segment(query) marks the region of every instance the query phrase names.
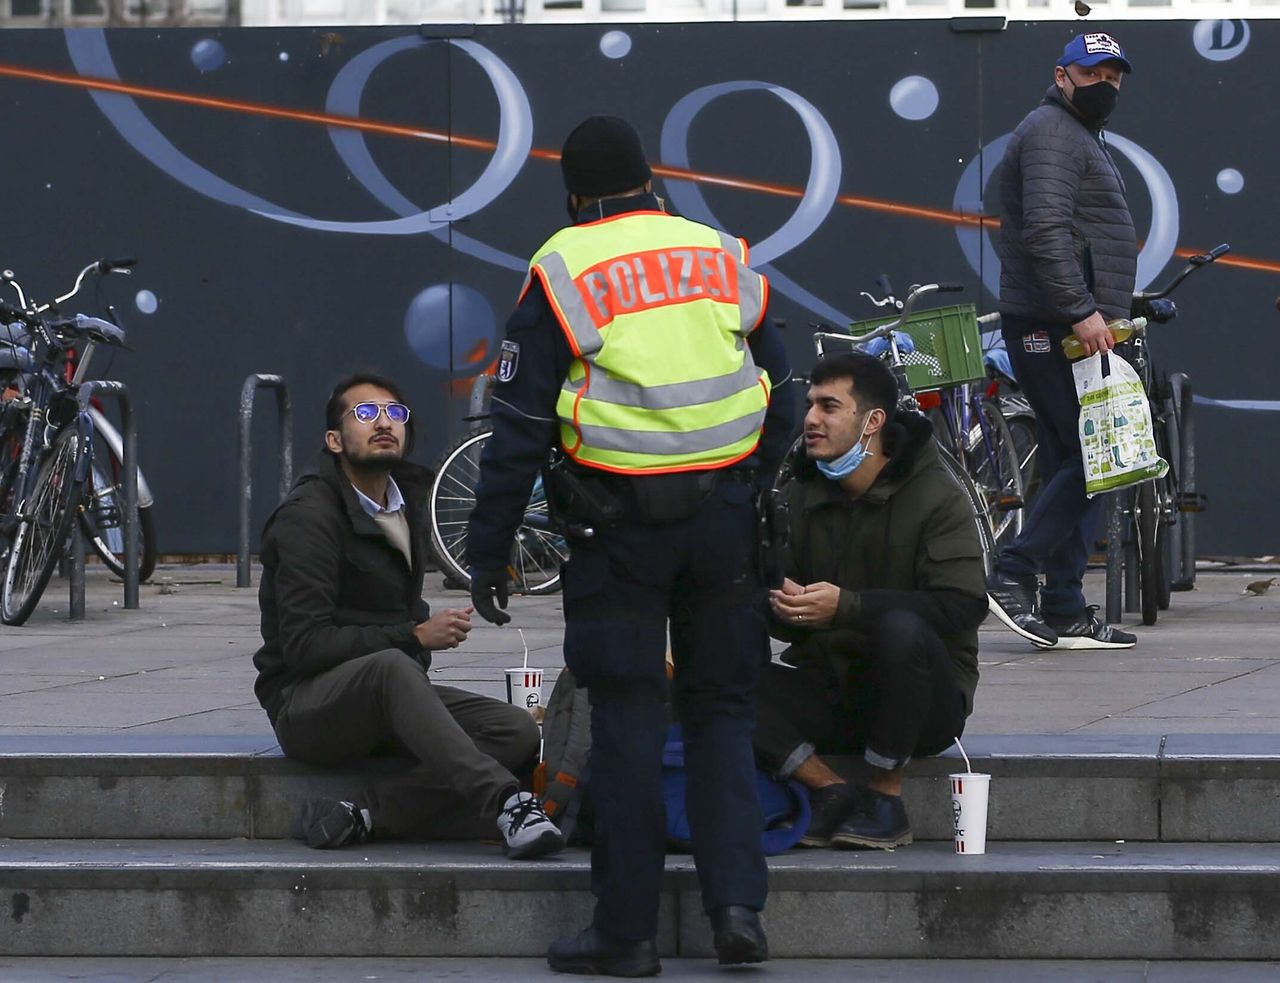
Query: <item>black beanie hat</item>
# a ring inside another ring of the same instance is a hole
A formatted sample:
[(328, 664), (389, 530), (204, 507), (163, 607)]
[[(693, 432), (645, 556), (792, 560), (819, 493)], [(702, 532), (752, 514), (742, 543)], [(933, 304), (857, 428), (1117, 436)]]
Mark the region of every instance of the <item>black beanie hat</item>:
[(567, 192), (586, 197), (601, 197), (638, 188), (651, 179), (652, 173), (646, 160), (638, 133), (626, 120), (615, 116), (592, 116), (583, 121), (570, 134), (562, 147), (561, 164)]

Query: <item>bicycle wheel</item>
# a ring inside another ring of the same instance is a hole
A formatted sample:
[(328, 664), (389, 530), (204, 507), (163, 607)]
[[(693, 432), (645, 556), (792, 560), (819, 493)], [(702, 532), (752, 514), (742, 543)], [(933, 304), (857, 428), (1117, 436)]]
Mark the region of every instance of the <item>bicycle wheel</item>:
[(1040, 478), (1038, 464), (1038, 428), (1034, 415), (1028, 410), (1011, 412), (1002, 402), (1002, 412), (1010, 432), (1017, 453), (1023, 485), (1024, 514), (1028, 511), (1040, 488)]
[(939, 456), (948, 471), (966, 494), (970, 501), (973, 518), (983, 553), (984, 569), (987, 576), (993, 572), (998, 557), (999, 549), (994, 535), (993, 526), (988, 513), (985, 496), (977, 488), (972, 480), (952, 454), (939, 446)]
[[(95, 431), (91, 463), (81, 504), (80, 521), (86, 539), (107, 567), (117, 576), (124, 577), (124, 548), (122, 463), (104, 439)], [(156, 539), (152, 510), (150, 506), (137, 509), (139, 552), (138, 581), (146, 581), (154, 571), (156, 560)]]
[(74, 423), (61, 432), (44, 458), (29, 494), (19, 506), (19, 523), (10, 549), (0, 596), (0, 618), (6, 625), (21, 625), (27, 620), (37, 604), (57, 562), (64, 552), (83, 486), (83, 480), (77, 474), (88, 451), (84, 432)]
[(979, 492), (984, 496), (996, 544), (1002, 547), (1015, 539), (1022, 529), (1024, 521), (1023, 479), (1018, 450), (1008, 425), (997, 404), (989, 399), (983, 399), (979, 405), (978, 420), (970, 426), (966, 439), (966, 461), (968, 473)]
[(1165, 560), (1160, 551), (1160, 544), (1164, 537), (1160, 535), (1161, 521), (1155, 482), (1147, 481), (1138, 486), (1135, 496), (1134, 517), (1137, 533), (1139, 572), (1139, 587), (1143, 625), (1153, 625), (1157, 622), (1161, 592), (1160, 583), (1163, 577)]
[[(475, 505), (475, 490), (479, 479), (481, 453), (491, 434), (487, 431), (466, 436), (445, 454), (438, 465), (428, 499), (433, 549), (444, 571), (455, 580), (470, 585), (466, 556), (467, 528), (470, 514)], [(510, 559), (510, 566), (515, 575), (512, 588), (515, 592), (537, 595), (559, 590), (560, 568), (570, 555), (567, 540), (549, 528), (549, 511), (540, 475), (535, 484), (521, 524), (517, 528)]]

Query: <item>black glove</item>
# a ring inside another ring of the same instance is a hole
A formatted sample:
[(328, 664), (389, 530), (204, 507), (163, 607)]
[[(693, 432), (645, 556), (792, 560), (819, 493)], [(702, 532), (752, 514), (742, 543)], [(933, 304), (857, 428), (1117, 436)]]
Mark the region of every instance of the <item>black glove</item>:
[(511, 616), (505, 613), (508, 601), (509, 574), (507, 570), (501, 569), (483, 572), (474, 569), (470, 571), (470, 585), (472, 602), (477, 613), (487, 621), (499, 626), (510, 622)]

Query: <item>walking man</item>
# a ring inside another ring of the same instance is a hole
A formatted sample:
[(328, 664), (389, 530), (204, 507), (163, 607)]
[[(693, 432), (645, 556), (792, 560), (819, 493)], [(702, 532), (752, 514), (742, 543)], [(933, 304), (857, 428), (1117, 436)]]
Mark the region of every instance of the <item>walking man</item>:
[[(1016, 377), (1036, 415), (1039, 437), (1038, 458), (1043, 485), (1019, 536), (1004, 549), (987, 584), (991, 611), (1013, 631), (1042, 648), (1129, 648), (1137, 642), (1134, 635), (1102, 622), (1084, 597), (1082, 582), (1103, 497), (1086, 497), (1083, 461), (1077, 430), (1079, 407), (1071, 367), (1061, 348), (1062, 339), (1074, 332), (1088, 355), (1111, 350), (1114, 342), (1105, 322), (1130, 315), (1136, 270), (1136, 238), (1122, 180), (1102, 134), (1131, 66), (1117, 41), (1105, 33), (1081, 34), (1066, 45), (1045, 98), (1017, 127), (1003, 158), (1001, 170), (1000, 301), (1002, 331)], [(1037, 600), (1038, 575), (1045, 578)]]

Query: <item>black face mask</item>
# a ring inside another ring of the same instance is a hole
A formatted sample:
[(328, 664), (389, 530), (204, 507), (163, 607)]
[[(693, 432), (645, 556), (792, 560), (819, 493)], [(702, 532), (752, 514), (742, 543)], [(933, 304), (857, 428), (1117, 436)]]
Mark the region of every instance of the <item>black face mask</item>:
[(1085, 86), (1075, 86), (1070, 100), (1085, 121), (1093, 125), (1101, 127), (1107, 123), (1117, 104), (1119, 92), (1117, 88), (1108, 82), (1104, 81)]

